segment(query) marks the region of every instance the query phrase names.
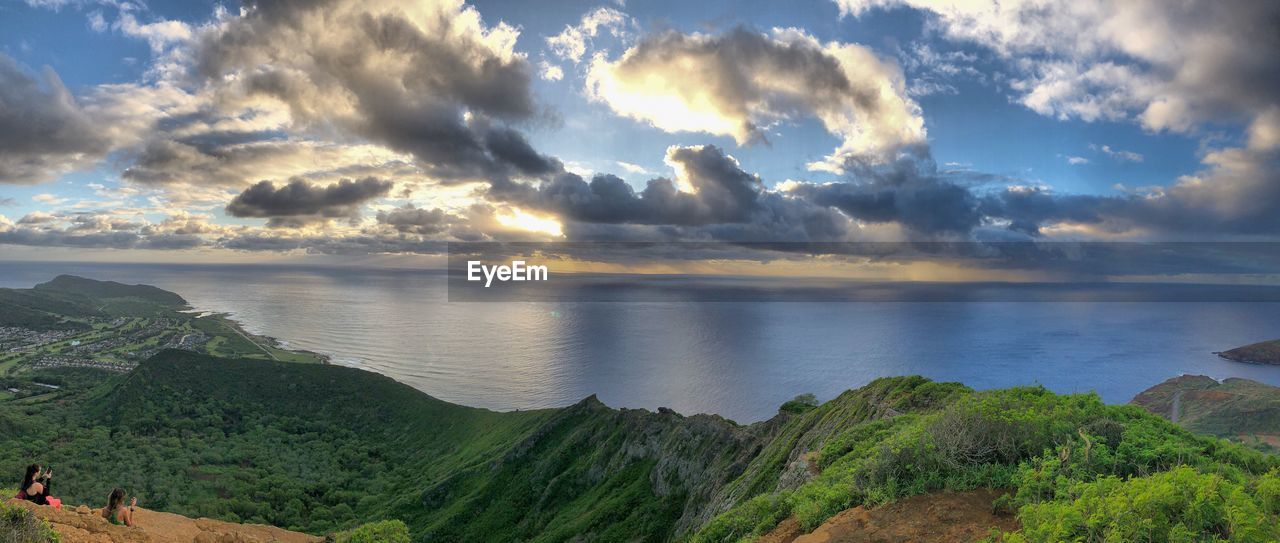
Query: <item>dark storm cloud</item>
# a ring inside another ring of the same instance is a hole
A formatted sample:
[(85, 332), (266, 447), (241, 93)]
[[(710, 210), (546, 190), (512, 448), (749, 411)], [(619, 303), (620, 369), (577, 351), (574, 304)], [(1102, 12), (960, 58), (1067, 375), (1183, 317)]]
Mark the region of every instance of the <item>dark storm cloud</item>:
[(102, 131), (80, 107), (52, 69), (45, 68), (41, 83), (24, 72), (12, 58), (0, 53), (0, 183), (35, 183), (48, 180), (63, 172), (82, 166), (101, 157), (109, 149), (109, 140)]
[(270, 181), (262, 181), (239, 194), (226, 206), (227, 213), (237, 217), (257, 217), (278, 220), (271, 226), (298, 226), (311, 220), (329, 218), (344, 218), (358, 216), (360, 206), (370, 200), (387, 194), (394, 183), (374, 178), (366, 178), (355, 181), (344, 179), (336, 184), (325, 187), (316, 186), (298, 178), (278, 188)]
[(549, 174), (562, 170), (563, 166), (558, 160), (538, 153), (518, 131), (505, 127), (495, 127), (487, 130), (484, 137), (485, 146), (491, 156), (501, 162), (511, 165), (521, 172), (530, 175), (537, 176)]
[(837, 239), (848, 233), (849, 221), (834, 211), (766, 191), (760, 178), (743, 170), (734, 159), (715, 146), (708, 145), (693, 147), (671, 147), (666, 160), (677, 168), (679, 180), (689, 184), (693, 191), (679, 191), (676, 181), (665, 178), (653, 179), (638, 193), (622, 179), (608, 174), (595, 175), (589, 182), (576, 174), (565, 172), (535, 187), (527, 185), (495, 186), (488, 195), (496, 200), (553, 212), (567, 221), (566, 233), (571, 239), (634, 238), (666, 239), (677, 236), (708, 237), (719, 239)]
[(849, 181), (824, 184), (802, 183), (794, 186), (790, 193), (819, 205), (834, 207), (860, 221), (876, 223), (899, 223), (913, 232), (926, 235), (947, 234), (966, 234), (981, 224), (983, 218), (977, 207), (978, 200), (969, 189), (941, 175), (932, 160), (927, 158), (903, 157), (886, 166), (872, 166), (848, 163), (845, 169), (849, 174)]
[(441, 233), (447, 230), (452, 222), (460, 220), (440, 209), (422, 209), (410, 205), (388, 211), (379, 211), (376, 216), (377, 223), (390, 226), (399, 232), (426, 235), (432, 235)]

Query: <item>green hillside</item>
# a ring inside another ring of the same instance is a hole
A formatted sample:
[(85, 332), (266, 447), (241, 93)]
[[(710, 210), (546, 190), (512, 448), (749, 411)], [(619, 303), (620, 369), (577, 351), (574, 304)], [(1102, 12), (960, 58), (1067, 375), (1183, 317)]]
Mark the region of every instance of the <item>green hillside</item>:
[(167, 314), (186, 305), (185, 300), (178, 295), (152, 286), (142, 285), (128, 285), (107, 281), (99, 281), (68, 275), (61, 275), (48, 282), (37, 285), (30, 289), (0, 289), (0, 326), (16, 326), (40, 330), (85, 329), (90, 327), (89, 320)]
[[(147, 507), (189, 515), (265, 523), (322, 534), (381, 519), (404, 519), (417, 541), (750, 541), (790, 516), (809, 529), (847, 508), (943, 489), (1012, 488), (1016, 494), (1000, 506), (1018, 511), (1024, 529), (1009, 541), (1114, 540), (1180, 541), (1185, 540), (1275, 541), (1280, 499), (1277, 457), (1184, 430), (1135, 406), (1107, 406), (1095, 395), (1056, 395), (1038, 387), (976, 392), (962, 386), (912, 377), (881, 379), (820, 405), (789, 408), (770, 421), (744, 426), (712, 416), (611, 409), (591, 398), (559, 410), (501, 413), (444, 403), (377, 374), (337, 366), (222, 359), (180, 351), (165, 351), (128, 373), (95, 385), (71, 385), (54, 401), (0, 404), (0, 468), (15, 474), (34, 457), (52, 464), (57, 472), (56, 489), (72, 502), (97, 502), (116, 484), (138, 493)], [(1110, 512), (1150, 507), (1141, 519)], [(1222, 539), (1183, 538), (1184, 534), (1217, 535)]]
[(187, 515), (266, 523), (320, 533), (353, 525), (357, 519), (374, 519), (406, 502), (417, 502), (416, 492), (438, 478), (495, 458), (550, 414), (543, 412), (501, 414), (444, 403), (380, 375), (343, 367), (225, 359), (172, 350), (162, 352), (127, 375), (111, 378), (103, 385), (65, 393), (55, 402), (5, 406), (0, 415), (15, 432), (6, 432), (5, 469), (13, 471), (33, 457), (56, 466), (59, 492), (72, 502), (99, 502), (113, 486), (122, 485), (141, 496), (146, 506)]
[(175, 307), (186, 305), (186, 301), (179, 295), (150, 285), (129, 285), (111, 281), (103, 281), (68, 275), (60, 275), (45, 283), (34, 286), (36, 292), (78, 295), (91, 298), (110, 299), (123, 299), (132, 298), (142, 302)]
[(1220, 381), (1204, 376), (1180, 376), (1155, 386), (1137, 395), (1132, 402), (1158, 415), (1166, 417), (1195, 432), (1226, 438), (1270, 452), (1280, 450), (1280, 388), (1246, 379), (1233, 378)]

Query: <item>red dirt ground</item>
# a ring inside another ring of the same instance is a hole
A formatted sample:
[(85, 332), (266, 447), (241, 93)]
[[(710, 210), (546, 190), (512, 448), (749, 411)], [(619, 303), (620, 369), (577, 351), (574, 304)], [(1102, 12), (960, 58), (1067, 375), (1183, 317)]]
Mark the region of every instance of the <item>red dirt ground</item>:
[(966, 492), (941, 492), (916, 496), (883, 506), (869, 509), (861, 506), (846, 510), (833, 517), (809, 534), (802, 534), (798, 522), (793, 518), (788, 519), (756, 542), (762, 543), (945, 543), (977, 541), (987, 536), (992, 527), (1005, 532), (1019, 529), (1019, 524), (1012, 514), (993, 514), (992, 502), (1008, 491), (981, 489)]

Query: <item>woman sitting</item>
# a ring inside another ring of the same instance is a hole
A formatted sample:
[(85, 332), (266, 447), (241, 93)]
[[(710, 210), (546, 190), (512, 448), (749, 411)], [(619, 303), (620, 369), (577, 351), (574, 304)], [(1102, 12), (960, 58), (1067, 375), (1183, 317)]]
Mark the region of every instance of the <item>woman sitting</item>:
[(32, 464), (27, 467), (26, 472), (15, 498), (29, 501), (41, 505), (50, 505), (56, 508), (61, 508), (61, 501), (57, 498), (51, 496), (51, 479), (52, 473), (51, 468), (43, 472), (38, 464)]
[(123, 507), (125, 492), (122, 488), (115, 488), (109, 495), (107, 506), (102, 510), (101, 515), (113, 524), (118, 525), (131, 527), (135, 525), (132, 515), (137, 502), (137, 498), (133, 497), (128, 508)]

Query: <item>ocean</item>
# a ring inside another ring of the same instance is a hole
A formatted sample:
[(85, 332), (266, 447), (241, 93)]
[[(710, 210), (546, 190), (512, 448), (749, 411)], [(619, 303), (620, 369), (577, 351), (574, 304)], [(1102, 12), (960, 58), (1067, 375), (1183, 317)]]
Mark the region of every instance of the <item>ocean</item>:
[(46, 262), (0, 262), (0, 287), (26, 288), (62, 273), (123, 282), (152, 284), (180, 294), (199, 310), (228, 313), (252, 332), (276, 337), (289, 346), (330, 354), (334, 362), (382, 373), (446, 401), (500, 410), (567, 406), (593, 393), (613, 407), (649, 408), (668, 407), (682, 413), (715, 413), (744, 423), (770, 418), (780, 404), (800, 393), (813, 393), (823, 400), (882, 376), (918, 374), (937, 380), (958, 381), (979, 389), (1039, 384), (1061, 393), (1094, 391), (1109, 403), (1122, 403), (1149, 386), (1181, 374), (1202, 374), (1217, 378), (1243, 377), (1280, 385), (1280, 367), (1248, 365), (1218, 359), (1213, 352), (1280, 336), (1280, 302), (988, 301), (904, 302), (886, 301), (682, 301), (678, 295), (642, 301), (449, 303), (446, 276), (438, 271), (334, 268), (290, 266), (106, 264)]

